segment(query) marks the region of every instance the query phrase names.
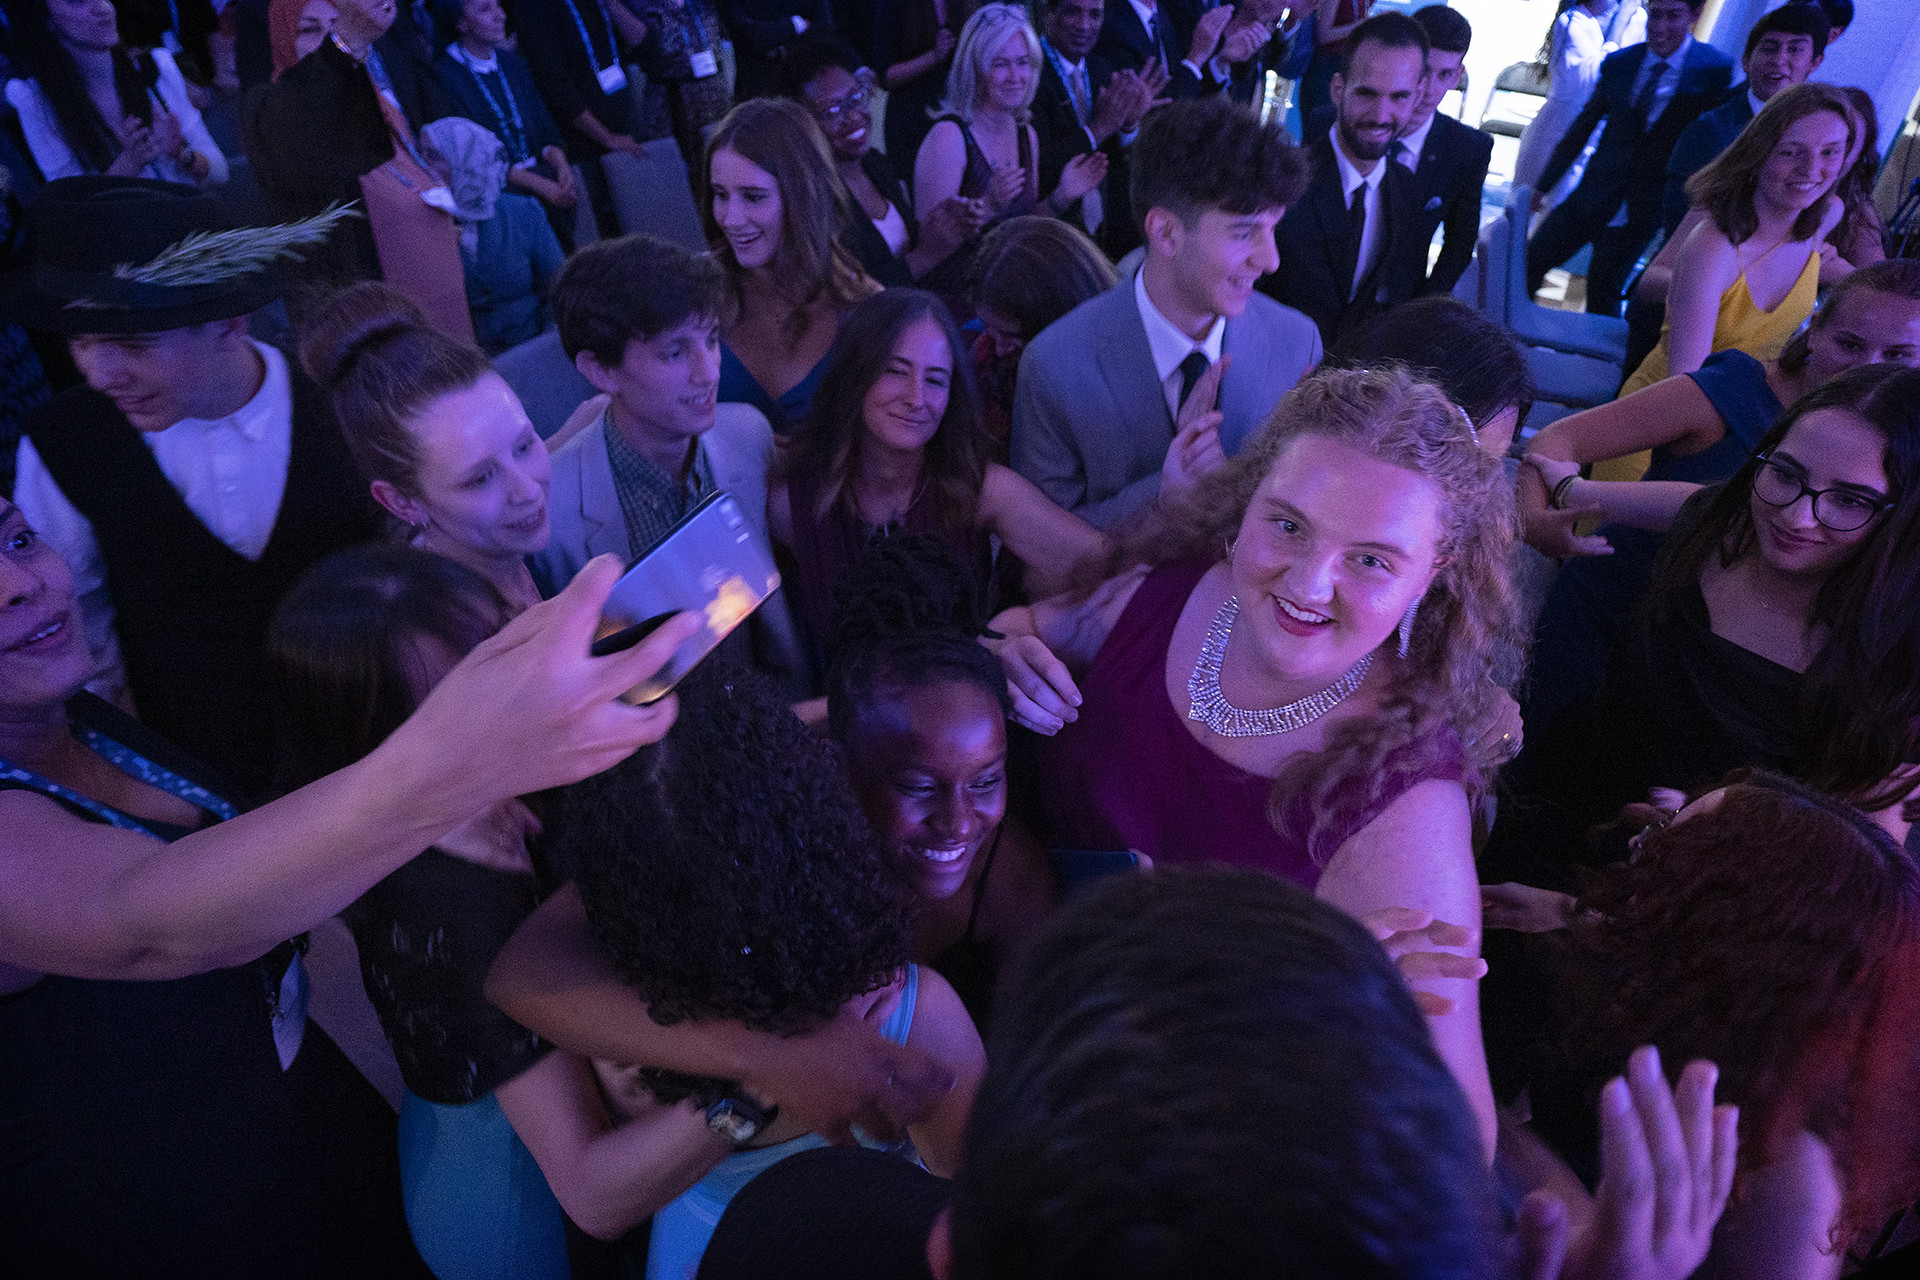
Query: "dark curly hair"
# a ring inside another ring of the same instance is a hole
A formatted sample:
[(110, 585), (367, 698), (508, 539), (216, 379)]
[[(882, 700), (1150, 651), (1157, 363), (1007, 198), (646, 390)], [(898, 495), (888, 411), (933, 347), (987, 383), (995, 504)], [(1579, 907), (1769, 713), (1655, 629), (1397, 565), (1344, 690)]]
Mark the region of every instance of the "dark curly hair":
[(882, 690), (905, 691), (949, 680), (972, 684), (986, 691), (1006, 711), (1012, 711), (1004, 674), (996, 657), (977, 641), (988, 631), (974, 582), (941, 540), (931, 535), (912, 534), (875, 540), (854, 570), (835, 588), (836, 611), (826, 680), (830, 737), (845, 742), (860, 711)]
[(1147, 114), (1133, 149), (1130, 195), (1136, 218), (1143, 220), (1152, 207), (1168, 209), (1189, 225), (1210, 208), (1245, 216), (1293, 204), (1305, 192), (1311, 175), (1307, 155), (1276, 122), (1263, 124), (1253, 113), (1221, 95), (1171, 104)]
[(1649, 833), (1636, 858), (1598, 871), (1582, 896), (1565, 969), (1573, 1062), (1594, 1093), (1642, 1043), (1654, 1043), (1671, 1065), (1703, 1057), (1719, 1065), (1721, 1099), (1740, 1104), (1742, 1172), (1765, 1165), (1781, 1140), (1804, 1128), (1832, 1149), (1844, 1193), (1836, 1240), (1875, 1226), (1920, 1195), (1920, 1123), (1912, 1104), (1920, 1094), (1920, 868), (1887, 834), (1856, 811), (1798, 783), (1755, 771), (1735, 774), (1717, 808)]
[(828, 745), (807, 731), (768, 681), (746, 670), (709, 659), (679, 687), (679, 717), (664, 741), (570, 790), (554, 840), (563, 865), (572, 864), (592, 931), (623, 978), (647, 1000), (653, 1020), (665, 1025), (698, 1018), (731, 1018), (763, 1031), (792, 1034), (832, 1018), (849, 999), (888, 983), (907, 960), (909, 920), (898, 872), (872, 833)]

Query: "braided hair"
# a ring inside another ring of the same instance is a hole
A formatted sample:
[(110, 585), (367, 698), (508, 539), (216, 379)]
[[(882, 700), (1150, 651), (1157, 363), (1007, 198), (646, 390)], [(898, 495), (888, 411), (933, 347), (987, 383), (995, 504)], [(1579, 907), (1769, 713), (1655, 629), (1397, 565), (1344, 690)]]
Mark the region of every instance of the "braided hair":
[(940, 538), (922, 533), (875, 539), (853, 571), (837, 585), (826, 682), (829, 733), (837, 741), (845, 742), (860, 710), (884, 690), (912, 690), (948, 680), (972, 684), (987, 692), (1006, 712), (1012, 709), (999, 659), (977, 641), (990, 633), (974, 582)]

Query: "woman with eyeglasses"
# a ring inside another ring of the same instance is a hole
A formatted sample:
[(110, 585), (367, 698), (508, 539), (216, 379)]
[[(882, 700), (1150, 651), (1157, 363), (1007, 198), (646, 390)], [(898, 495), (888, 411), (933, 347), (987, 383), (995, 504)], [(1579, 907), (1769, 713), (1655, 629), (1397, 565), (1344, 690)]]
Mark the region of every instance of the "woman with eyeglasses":
[[(872, 75), (852, 48), (836, 38), (809, 38), (795, 44), (786, 62), (786, 92), (811, 112), (830, 145), (836, 170), (847, 188), (854, 205), (840, 239), (872, 278), (885, 287), (907, 286), (977, 234), (987, 218), (984, 201), (952, 196), (918, 217), (909, 186), (890, 157), (908, 154), (891, 147), (885, 153), (872, 148)], [(900, 107), (890, 98), (888, 105), (889, 120)]]
[(1765, 766), (1849, 800), (1904, 838), (1900, 803), (1917, 782), (1905, 766), (1920, 759), (1920, 586), (1914, 540), (1920, 536), (1920, 370), (1880, 364), (1842, 374), (1796, 402), (1732, 479), (1689, 498), (1669, 535), (1652, 587), (1613, 654), (1600, 687), (1530, 739), (1506, 777), (1510, 794), (1484, 854), (1485, 879), (1572, 890), (1574, 868), (1621, 859), (1627, 831), (1595, 832), (1656, 787), (1687, 789), (1741, 766)]

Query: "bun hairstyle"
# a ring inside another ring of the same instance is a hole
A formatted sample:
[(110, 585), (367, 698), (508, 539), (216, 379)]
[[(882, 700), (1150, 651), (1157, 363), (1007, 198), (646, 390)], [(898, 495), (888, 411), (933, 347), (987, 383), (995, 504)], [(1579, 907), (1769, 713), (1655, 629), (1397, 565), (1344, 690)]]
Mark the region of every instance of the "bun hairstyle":
[(370, 481), (383, 480), (407, 496), (418, 496), (419, 451), (409, 423), (440, 396), (470, 388), (493, 369), (480, 350), (435, 330), (412, 302), (385, 284), (361, 281), (330, 296), (313, 313), (299, 347), (300, 365), (328, 396), (346, 442), (361, 472)]
[(925, 533), (877, 539), (835, 590), (836, 607), (826, 682), (829, 736), (844, 743), (860, 710), (882, 690), (906, 691), (948, 681), (974, 684), (989, 694), (1004, 711), (1011, 711), (1004, 674), (996, 657), (977, 641), (989, 633), (975, 584), (941, 539)]

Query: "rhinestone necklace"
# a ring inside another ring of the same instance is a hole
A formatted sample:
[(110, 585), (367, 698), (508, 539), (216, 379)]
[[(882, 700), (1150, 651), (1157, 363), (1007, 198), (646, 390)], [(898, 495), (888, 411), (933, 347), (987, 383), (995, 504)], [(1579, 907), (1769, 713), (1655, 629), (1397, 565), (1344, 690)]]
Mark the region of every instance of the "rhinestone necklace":
[(1324, 689), (1281, 707), (1247, 710), (1229, 704), (1218, 681), (1230, 632), (1239, 612), (1237, 596), (1229, 596), (1212, 621), (1188, 683), (1190, 703), (1188, 719), (1203, 722), (1216, 734), (1231, 738), (1270, 736), (1302, 729), (1327, 713), (1360, 687), (1370, 669), (1373, 657), (1370, 652), (1362, 656), (1339, 680)]

